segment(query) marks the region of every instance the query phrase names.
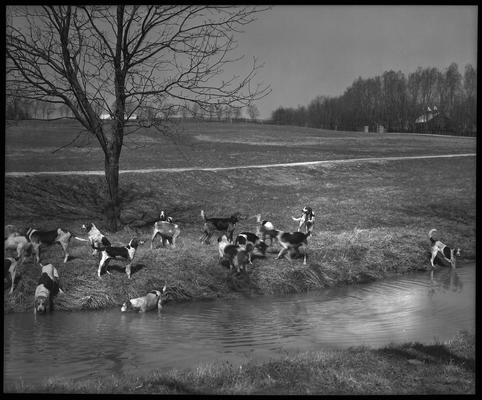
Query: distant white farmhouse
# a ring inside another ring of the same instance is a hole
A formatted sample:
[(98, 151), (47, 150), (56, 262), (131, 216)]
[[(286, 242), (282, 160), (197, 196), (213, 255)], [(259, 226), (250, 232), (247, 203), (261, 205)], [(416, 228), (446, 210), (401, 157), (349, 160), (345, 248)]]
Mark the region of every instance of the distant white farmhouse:
[[(103, 113), (100, 115), (100, 119), (104, 120), (108, 120), (112, 119), (111, 115), (107, 113)], [(137, 114), (133, 114), (126, 119), (131, 120), (136, 120), (138, 119)]]

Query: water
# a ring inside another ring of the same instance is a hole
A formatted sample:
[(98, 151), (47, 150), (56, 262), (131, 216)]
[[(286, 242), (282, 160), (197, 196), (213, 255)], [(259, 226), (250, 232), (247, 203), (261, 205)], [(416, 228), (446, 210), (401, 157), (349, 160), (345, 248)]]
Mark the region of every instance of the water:
[(33, 313), (10, 314), (4, 316), (4, 386), (20, 379), (27, 383), (39, 383), (50, 377), (79, 378), (106, 376), (128, 373), (140, 375), (155, 369), (163, 371), (173, 368), (190, 368), (212, 361), (228, 360), (234, 363), (251, 359), (262, 360), (297, 351), (314, 351), (329, 347), (345, 347), (363, 345), (377, 347), (391, 343), (414, 341), (424, 343), (452, 338), (460, 328), (475, 333), (475, 265), (471, 264), (453, 271), (443, 268), (435, 272), (432, 280), (428, 272), (412, 274), (399, 278), (349, 287), (326, 289), (307, 294), (226, 301), (214, 301), (168, 305), (159, 313), (122, 313), (118, 310), (95, 312), (55, 312), (49, 315), (34, 317)]

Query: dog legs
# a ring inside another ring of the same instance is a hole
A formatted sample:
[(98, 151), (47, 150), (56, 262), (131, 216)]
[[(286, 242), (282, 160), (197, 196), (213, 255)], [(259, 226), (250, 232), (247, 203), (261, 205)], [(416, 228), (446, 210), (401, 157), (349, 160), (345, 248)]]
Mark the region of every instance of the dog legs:
[(109, 257), (107, 257), (103, 255), (99, 263), (98, 270), (98, 275), (99, 279), (101, 276), (101, 272), (105, 264), (106, 267), (108, 265)]
[(40, 244), (38, 243), (32, 243), (32, 250), (34, 257), (34, 261), (37, 263), (35, 264), (40, 264)]
[(179, 234), (180, 233), (175, 232), (177, 233), (174, 233), (173, 237), (172, 235), (171, 244), (172, 248), (175, 248), (175, 243), (177, 238)]
[[(288, 248), (284, 247), (283, 247), (276, 258), (275, 258), (276, 260), (281, 258), (286, 252), (288, 252)], [(292, 258), (288, 254), (290, 261), (291, 259)]]
[(64, 252), (65, 255), (63, 263), (64, 262), (65, 264), (68, 260), (69, 256), (68, 247), (69, 244), (70, 243), (61, 241), (60, 243)]
[(131, 277), (131, 263), (128, 263), (126, 267), (126, 271), (125, 269), (128, 279), (132, 278)]
[(151, 239), (151, 244), (150, 248), (152, 251), (153, 247), (153, 242), (156, 236), (159, 233), (156, 229), (156, 232), (155, 230)]

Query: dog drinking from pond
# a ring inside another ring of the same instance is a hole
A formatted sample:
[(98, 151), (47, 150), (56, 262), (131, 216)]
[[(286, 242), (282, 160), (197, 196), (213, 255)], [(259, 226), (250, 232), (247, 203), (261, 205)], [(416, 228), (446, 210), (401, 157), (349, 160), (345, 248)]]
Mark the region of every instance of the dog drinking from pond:
[(431, 244), (431, 258), (430, 260), (432, 268), (434, 268), (434, 261), (437, 255), (437, 254), (441, 254), (447, 262), (449, 262), (452, 268), (456, 268), (456, 257), (460, 256), (460, 248), (451, 248), (440, 241), (433, 238), (433, 235), (436, 229), (431, 229), (429, 232), (429, 237)]
[(167, 287), (165, 285), (161, 291), (157, 290), (153, 290), (149, 292), (144, 296), (136, 298), (130, 299), (128, 301), (124, 302), (121, 308), (121, 312), (133, 311), (142, 312), (140, 313), (150, 311), (155, 309), (160, 310), (162, 309), (162, 301), (165, 300)]
[(53, 310), (54, 306), (53, 299), (60, 293), (64, 293), (61, 288), (59, 275), (57, 269), (51, 264), (44, 265), (40, 264), (42, 268), (42, 272), (35, 291), (34, 302), (34, 313), (46, 313)]

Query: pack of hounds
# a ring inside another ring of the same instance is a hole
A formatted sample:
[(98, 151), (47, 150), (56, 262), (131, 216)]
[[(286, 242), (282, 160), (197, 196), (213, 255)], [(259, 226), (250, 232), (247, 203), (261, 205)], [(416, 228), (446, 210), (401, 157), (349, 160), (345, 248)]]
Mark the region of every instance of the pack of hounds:
[[(70, 232), (60, 229), (45, 231), (29, 228), (24, 236), (11, 225), (5, 227), (5, 237), (4, 252), (11, 251), (17, 253), (12, 257), (4, 257), (4, 279), (10, 286), (9, 294), (13, 293), (18, 269), (28, 256), (32, 256), (34, 265), (38, 264), (41, 268), (40, 276), (34, 298), (34, 313), (44, 313), (53, 310), (55, 296), (64, 293), (57, 269), (50, 263), (44, 265), (40, 263), (40, 251), (42, 247), (60, 244), (64, 254), (64, 265), (69, 259), (69, 244), (72, 238), (87, 242), (92, 250), (92, 256), (99, 258), (97, 274), (100, 279), (103, 271), (110, 275), (108, 266), (111, 259), (126, 261), (125, 270), (127, 277), (131, 279), (131, 266), (138, 248), (144, 241), (134, 237), (125, 246), (113, 246), (110, 240), (91, 222), (81, 226), (81, 231), (87, 235), (86, 239), (74, 235)], [(202, 227), (202, 235), (198, 241), (209, 245), (212, 237), (217, 233), (219, 260), (220, 264), (238, 273), (247, 271), (248, 265), (253, 265), (252, 258), (266, 258), (267, 247), (279, 244), (280, 250), (275, 259), (279, 259), (286, 256), (291, 262), (293, 258), (303, 256), (303, 264), (306, 265), (307, 259), (308, 238), (313, 234), (315, 215), (311, 207), (304, 206), (299, 217), (292, 217), (298, 224), (296, 231), (288, 232), (276, 229), (272, 222), (262, 219), (260, 214), (256, 214), (256, 232), (243, 231), (234, 236), (236, 225), (240, 220), (249, 218), (237, 212), (228, 217), (208, 217), (201, 209)], [(156, 309), (160, 310), (167, 296), (167, 287), (163, 286), (162, 290), (152, 290), (144, 296), (127, 300), (121, 307), (121, 312), (132, 311), (144, 312)], [(154, 223), (150, 249), (154, 250), (154, 241), (159, 234), (163, 247), (168, 243), (173, 249), (181, 232), (179, 225), (175, 223), (172, 217), (167, 217), (162, 210), (159, 219)], [(456, 268), (456, 257), (460, 256), (460, 248), (451, 248), (433, 237), (435, 229), (431, 229), (428, 234), (431, 246), (431, 254), (430, 263), (433, 271), (435, 258), (439, 255), (449, 263), (452, 268)]]

